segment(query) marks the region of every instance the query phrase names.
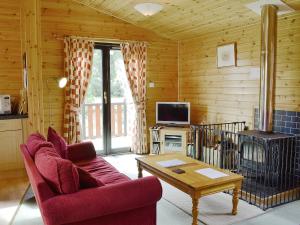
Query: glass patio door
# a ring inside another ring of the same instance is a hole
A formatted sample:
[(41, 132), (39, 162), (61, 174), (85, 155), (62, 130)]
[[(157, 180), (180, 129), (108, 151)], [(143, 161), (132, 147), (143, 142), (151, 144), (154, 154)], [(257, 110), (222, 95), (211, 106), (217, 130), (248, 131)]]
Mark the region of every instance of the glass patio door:
[(82, 107), (82, 139), (85, 141), (92, 141), (98, 154), (109, 154), (129, 151), (131, 144), (131, 129), (132, 119), (134, 115), (134, 109), (131, 94), (126, 76), (123, 59), (119, 45), (107, 44), (96, 44), (95, 46), (92, 71), (92, 75), (85, 100), (85, 101)]
[(129, 151), (131, 144), (132, 136), (132, 128), (133, 120), (135, 113), (133, 101), (131, 93), (126, 75), (123, 57), (120, 48), (114, 48), (110, 50), (110, 75), (109, 79), (110, 85), (109, 84), (110, 92), (110, 108), (111, 110), (109, 114), (110, 115), (111, 127), (110, 135), (111, 137), (111, 153)]

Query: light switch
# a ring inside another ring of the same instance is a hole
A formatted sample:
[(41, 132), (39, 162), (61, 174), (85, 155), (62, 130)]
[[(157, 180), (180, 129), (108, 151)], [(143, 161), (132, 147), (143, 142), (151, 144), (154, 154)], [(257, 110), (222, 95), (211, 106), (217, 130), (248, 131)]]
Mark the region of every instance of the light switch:
[(149, 88), (154, 88), (155, 87), (155, 83), (153, 82), (149, 82)]

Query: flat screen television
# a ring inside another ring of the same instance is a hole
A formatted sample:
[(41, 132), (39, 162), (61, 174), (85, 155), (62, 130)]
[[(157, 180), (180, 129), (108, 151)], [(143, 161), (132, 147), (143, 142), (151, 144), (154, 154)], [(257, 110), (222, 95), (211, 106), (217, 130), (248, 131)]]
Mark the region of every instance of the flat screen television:
[(156, 102), (156, 123), (159, 124), (176, 124), (181, 125), (190, 124), (190, 103), (188, 102)]

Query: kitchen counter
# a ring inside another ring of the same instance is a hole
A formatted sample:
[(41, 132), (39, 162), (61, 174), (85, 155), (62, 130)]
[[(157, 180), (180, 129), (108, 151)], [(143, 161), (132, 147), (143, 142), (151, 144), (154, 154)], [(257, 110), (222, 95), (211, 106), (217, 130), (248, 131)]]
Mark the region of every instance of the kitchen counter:
[(10, 114), (8, 115), (0, 115), (0, 120), (6, 120), (15, 119), (19, 119), (28, 118), (28, 115), (27, 114), (23, 115), (15, 114)]

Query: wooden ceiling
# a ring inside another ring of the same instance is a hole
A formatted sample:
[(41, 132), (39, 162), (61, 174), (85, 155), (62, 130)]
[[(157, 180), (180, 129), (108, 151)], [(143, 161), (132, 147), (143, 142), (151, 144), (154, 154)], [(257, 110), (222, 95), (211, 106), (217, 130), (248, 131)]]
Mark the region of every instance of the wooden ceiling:
[[(149, 29), (165, 37), (176, 40), (182, 40), (202, 35), (207, 33), (230, 28), (249, 25), (260, 21), (260, 17), (244, 6), (247, 4), (257, 0), (150, 0), (152, 1), (144, 0), (73, 0), (93, 8), (99, 11), (116, 17), (141, 27)], [(150, 17), (145, 17), (134, 9), (135, 4), (142, 2), (151, 2), (160, 3), (164, 7), (162, 11), (155, 15)], [(300, 0), (283, 0), (289, 5), (300, 12)]]

